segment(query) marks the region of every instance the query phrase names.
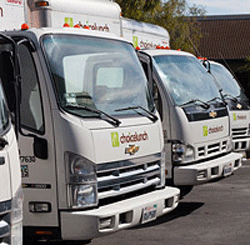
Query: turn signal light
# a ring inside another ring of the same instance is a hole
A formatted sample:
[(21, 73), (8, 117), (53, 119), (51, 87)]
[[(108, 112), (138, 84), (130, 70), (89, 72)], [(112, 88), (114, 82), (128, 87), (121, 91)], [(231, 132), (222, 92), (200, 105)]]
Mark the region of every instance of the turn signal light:
[(47, 213), (51, 212), (51, 204), (47, 202), (30, 202), (29, 205), (29, 211), (32, 213)]

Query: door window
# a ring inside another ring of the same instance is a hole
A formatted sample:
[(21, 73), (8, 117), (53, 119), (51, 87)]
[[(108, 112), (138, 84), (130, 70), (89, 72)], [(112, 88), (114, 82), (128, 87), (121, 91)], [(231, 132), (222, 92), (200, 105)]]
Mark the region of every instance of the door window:
[(20, 69), (22, 81), (21, 82), (21, 102), (20, 107), (21, 113), (21, 125), (26, 128), (32, 131), (37, 131), (40, 133), (44, 133), (44, 126), (43, 113), (41, 99), (40, 90), (38, 82), (38, 78), (35, 67), (33, 59), (29, 50), (26, 45), (20, 45), (19, 50)]
[(5, 100), (2, 86), (0, 83), (0, 135), (2, 135), (5, 131), (9, 124), (9, 115), (7, 109)]

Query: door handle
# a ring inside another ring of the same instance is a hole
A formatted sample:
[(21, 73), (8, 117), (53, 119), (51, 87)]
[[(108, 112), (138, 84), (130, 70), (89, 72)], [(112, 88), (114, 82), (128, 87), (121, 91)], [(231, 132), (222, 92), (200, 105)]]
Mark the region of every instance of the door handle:
[(5, 164), (5, 157), (0, 157), (0, 166)]
[(7, 142), (4, 138), (0, 137), (0, 150), (4, 149), (7, 144), (8, 146), (8, 140)]

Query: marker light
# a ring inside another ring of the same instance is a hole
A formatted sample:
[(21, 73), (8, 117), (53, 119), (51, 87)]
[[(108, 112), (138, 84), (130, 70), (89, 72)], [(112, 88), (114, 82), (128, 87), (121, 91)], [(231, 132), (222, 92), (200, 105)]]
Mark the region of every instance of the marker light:
[(160, 46), (156, 46), (156, 49), (161, 49), (161, 47)]
[(24, 23), (21, 25), (21, 30), (28, 30), (29, 28), (28, 24)]
[(206, 61), (208, 59), (205, 57), (196, 57), (200, 60), (202, 60)]
[(40, 2), (36, 2), (35, 5), (37, 7), (44, 7), (49, 6), (49, 2), (45, 1), (38, 1)]
[(74, 28), (80, 28), (80, 25), (76, 24), (75, 26), (74, 24)]
[(39, 235), (51, 235), (54, 234), (50, 231), (36, 231), (36, 234)]
[(67, 23), (66, 23), (62, 26), (64, 27), (68, 27), (69, 29), (70, 25)]

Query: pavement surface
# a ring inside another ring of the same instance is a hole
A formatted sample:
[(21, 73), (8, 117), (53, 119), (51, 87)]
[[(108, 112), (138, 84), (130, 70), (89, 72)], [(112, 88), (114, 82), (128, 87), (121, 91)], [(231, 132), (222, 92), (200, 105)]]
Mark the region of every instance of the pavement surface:
[(92, 240), (91, 245), (115, 245), (119, 244), (126, 245), (159, 245), (163, 244), (180, 245), (234, 245), (250, 245), (250, 161), (244, 161), (242, 168), (235, 172), (233, 175), (215, 182), (211, 182), (204, 185), (196, 186), (185, 198), (181, 200), (179, 206), (171, 213), (159, 218), (156, 221), (127, 230), (121, 231), (111, 235)]

